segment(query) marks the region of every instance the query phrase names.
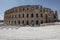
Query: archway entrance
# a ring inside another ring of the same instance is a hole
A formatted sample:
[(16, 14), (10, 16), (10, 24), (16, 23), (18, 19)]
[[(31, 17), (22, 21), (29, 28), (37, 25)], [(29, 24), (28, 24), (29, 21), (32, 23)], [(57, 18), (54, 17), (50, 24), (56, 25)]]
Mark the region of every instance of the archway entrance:
[(36, 20), (36, 25), (38, 25), (38, 20)]
[(27, 20), (26, 24), (29, 25), (29, 21)]
[(43, 20), (42, 19), (41, 24), (43, 24)]
[(20, 21), (18, 21), (19, 26), (20, 25)]

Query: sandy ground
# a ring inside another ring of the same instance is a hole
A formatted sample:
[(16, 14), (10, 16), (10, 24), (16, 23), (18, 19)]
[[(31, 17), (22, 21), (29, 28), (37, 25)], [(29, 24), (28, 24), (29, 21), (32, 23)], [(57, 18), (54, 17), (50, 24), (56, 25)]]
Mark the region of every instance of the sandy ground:
[(0, 40), (60, 40), (60, 25), (48, 25), (50, 26), (46, 26), (42, 27), (43, 26), (37, 27), (32, 27), (28, 26), (24, 27), (16, 26), (1, 26), (0, 29)]

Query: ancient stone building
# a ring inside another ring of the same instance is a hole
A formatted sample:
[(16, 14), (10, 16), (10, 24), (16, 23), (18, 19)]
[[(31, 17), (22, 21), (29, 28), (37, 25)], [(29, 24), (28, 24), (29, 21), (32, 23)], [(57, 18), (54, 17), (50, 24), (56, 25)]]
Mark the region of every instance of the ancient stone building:
[(44, 23), (55, 22), (58, 20), (58, 16), (57, 11), (54, 11), (49, 8), (46, 8), (39, 5), (25, 5), (23, 6), (15, 7), (10, 9), (6, 11), (5, 10), (4, 19), (4, 23), (7, 24), (12, 24), (21, 25), (19, 24), (27, 25), (34, 24), (39, 25)]

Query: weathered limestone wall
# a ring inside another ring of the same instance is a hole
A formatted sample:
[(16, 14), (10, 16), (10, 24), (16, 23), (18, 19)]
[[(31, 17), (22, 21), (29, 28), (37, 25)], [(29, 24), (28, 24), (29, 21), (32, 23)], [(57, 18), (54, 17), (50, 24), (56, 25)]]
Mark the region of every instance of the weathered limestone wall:
[(58, 16), (57, 11), (53, 12), (51, 9), (47, 8), (43, 8), (42, 6), (36, 5), (28, 5), (24, 6), (21, 6), (12, 8), (6, 11), (5, 12), (4, 19), (4, 23), (7, 24), (18, 24), (16, 25), (25, 24), (29, 25), (32, 24), (38, 24), (38, 25), (49, 22), (54, 22), (58, 21)]

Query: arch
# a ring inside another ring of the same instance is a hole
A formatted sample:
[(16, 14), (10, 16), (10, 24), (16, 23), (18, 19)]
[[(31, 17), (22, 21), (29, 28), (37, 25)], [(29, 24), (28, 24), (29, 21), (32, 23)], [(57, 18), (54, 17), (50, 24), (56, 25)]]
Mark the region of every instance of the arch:
[(54, 14), (54, 19), (56, 19), (56, 16)]
[(24, 20), (23, 19), (22, 24), (24, 24)]
[(16, 21), (14, 21), (14, 24), (16, 24)]
[(41, 12), (41, 17), (43, 17), (43, 14)]
[(27, 19), (29, 16), (29, 14), (27, 14)]
[(37, 12), (36, 17), (38, 17), (38, 13)]
[(10, 22), (13, 24), (13, 21)]
[(43, 20), (41, 20), (41, 24), (43, 24)]
[(34, 21), (32, 20), (31, 19), (31, 24), (34, 25)]
[(26, 24), (29, 25), (29, 21), (27, 20)]
[(32, 12), (31, 17), (34, 17)]
[(33, 22), (33, 20), (30, 21)]
[(20, 21), (18, 21), (18, 24), (20, 24)]
[(42, 9), (40, 9), (40, 12), (42, 12)]
[(37, 19), (36, 22), (37, 26), (39, 24)]

